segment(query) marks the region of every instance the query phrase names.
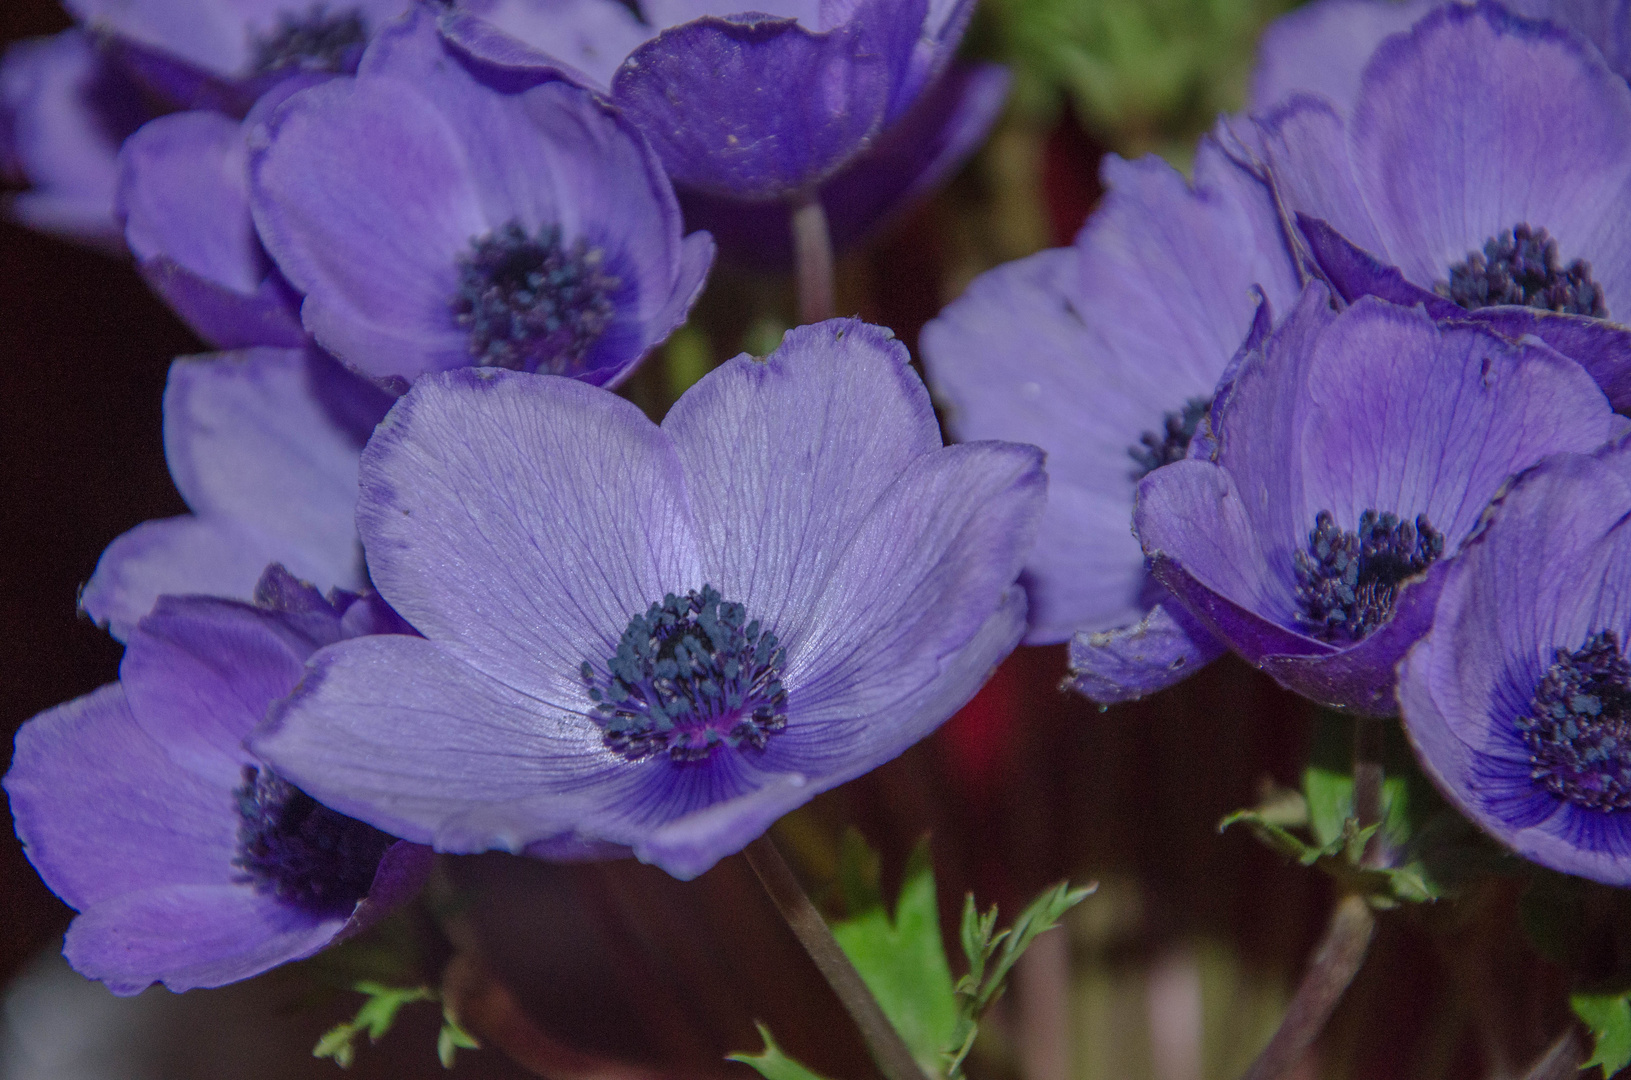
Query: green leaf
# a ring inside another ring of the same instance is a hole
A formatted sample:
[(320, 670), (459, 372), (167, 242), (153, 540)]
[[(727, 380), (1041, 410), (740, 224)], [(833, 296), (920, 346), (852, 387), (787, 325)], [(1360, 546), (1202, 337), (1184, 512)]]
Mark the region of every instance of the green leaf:
[(1580, 1068), (1588, 1069), (1602, 1065), (1604, 1077), (1610, 1077), (1631, 1064), (1631, 994), (1600, 994), (1578, 993), (1571, 996), (1570, 1002), (1575, 1014), (1590, 1027), (1595, 1042), (1593, 1056)]
[(453, 1067), (457, 1049), (479, 1049), (479, 1043), (461, 1027), (455, 1019), (444, 1009), (443, 1022), (438, 1034), (437, 1050), (439, 1059), (445, 1070)]
[(832, 926), (835, 937), (919, 1062), (934, 1071), (957, 1022), (958, 1008), (953, 981), (941, 938), (936, 891), (927, 840), (920, 843), (910, 857), (892, 919), (867, 883), (867, 860), (856, 858), (848, 838), (842, 863), (853, 871), (840, 874), (851, 916)]
[(729, 1055), (728, 1059), (749, 1065), (768, 1080), (823, 1080), (820, 1076), (793, 1059), (786, 1056), (773, 1039), (769, 1030), (762, 1024), (757, 1024), (765, 1048), (758, 1055), (738, 1054)]
[(331, 1058), (342, 1068), (349, 1068), (355, 1058), (357, 1039), (365, 1033), (370, 1042), (376, 1042), (391, 1029), (401, 1008), (414, 1002), (439, 1000), (438, 992), (426, 986), (398, 987), (366, 980), (355, 983), (353, 989), (367, 997), (352, 1020), (336, 1026), (324, 1034), (313, 1049), (313, 1056), (320, 1058)]

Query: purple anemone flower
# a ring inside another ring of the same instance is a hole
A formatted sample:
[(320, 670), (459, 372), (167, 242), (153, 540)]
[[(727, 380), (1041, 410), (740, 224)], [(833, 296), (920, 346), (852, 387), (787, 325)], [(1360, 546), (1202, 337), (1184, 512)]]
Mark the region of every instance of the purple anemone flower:
[(348, 72), (354, 69), (368, 41), (393, 20), (412, 8), (415, 0), (63, 0), (69, 11), (92, 31), (105, 36), (134, 75), (164, 99), (181, 108), (210, 108), (241, 116), (265, 92), (282, 79), (302, 72)]
[(31, 187), (6, 199), (7, 215), (34, 229), (113, 251), (123, 250), (122, 233), (114, 212), (118, 152), (122, 141), (152, 115), (140, 92), (82, 31), (68, 30), (53, 36), (20, 41), (9, 46), (0, 60), (0, 175)]
[(261, 346), (301, 347), (309, 342), (299, 317), (300, 298), (272, 263), (259, 240), (250, 211), (247, 133), (290, 94), (324, 77), (309, 75), (286, 79), (263, 96), (242, 123), (215, 111), (197, 110), (172, 114), (149, 122), (127, 139), (119, 155), (118, 213), (124, 223), (126, 241), (145, 280), (200, 337), (219, 349)]
[(212, 599), (165, 597), (132, 634), (116, 683), (41, 714), (21, 727), (5, 785), (18, 834), (30, 860), (48, 886), (79, 912), (68, 931), (64, 951), (73, 967), (119, 994), (133, 994), (160, 980), (173, 991), (226, 984), (307, 955), (364, 928), (417, 891), (429, 869), (430, 853), (319, 805), (241, 747), (272, 701), (292, 690), (313, 650), (354, 634), (408, 632), (377, 598), (335, 593), (329, 600), (272, 566), (253, 605)]
[(1072, 247), (1047, 251), (986, 273), (922, 331), (922, 350), (932, 384), (948, 407), (948, 422), (960, 439), (1006, 438), (1036, 443), (1049, 452), (1050, 498), (1027, 569), (1031, 644), (1070, 641), (1074, 685), (1091, 699), (1106, 703), (1137, 698), (1181, 680), (1224, 649), (1151, 581), (1130, 525), (1138, 480), (1151, 470), (1183, 457), (1231, 358), (1254, 327), (1255, 286), (1283, 311), (1291, 306), (1299, 290), (1296, 272), (1266, 189), (1207, 138), (1197, 154), (1193, 189), (1171, 167), (1153, 157), (1130, 163), (1111, 155), (1102, 169), (1107, 195)]
[(442, 21), (446, 35), (469, 54), (503, 67), (554, 66), (611, 95), (656, 148), (676, 186), (719, 199), (786, 203), (819, 197), (852, 211), (861, 210), (823, 188), (879, 145), (894, 141), (896, 157), (909, 148), (906, 161), (881, 159), (871, 165), (872, 183), (893, 188), (896, 203), (970, 153), (993, 121), (1007, 87), (992, 76), (956, 79), (943, 88), (940, 101), (912, 117), (914, 104), (940, 84), (974, 7), (970, 0), (868, 0), (862, 3), (783, 2), (744, 11), (720, 0), (645, 0), (639, 23), (615, 0), (464, 0)]
[(345, 813), (450, 853), (502, 849), (545, 856), (632, 853), (683, 878), (697, 875), (753, 839), (785, 812), (903, 752), (966, 703), (1023, 633), (1025, 598), (1015, 583), (1045, 497), (1039, 450), (991, 441), (943, 448), (927, 393), (889, 332), (847, 319), (794, 329), (767, 359), (739, 356), (694, 385), (656, 426), (624, 399), (572, 380), (471, 368), (424, 378), (396, 406), (365, 451), (358, 520), (375, 585), (426, 638), (377, 638), (341, 643), (314, 656), (301, 688), (250, 744), (292, 782)]
[(1134, 525), (1157, 578), (1233, 649), (1287, 687), (1328, 706), (1380, 717), (1396, 712), (1394, 665), (1429, 626), (1444, 570), (1505, 482), (1549, 453), (1592, 450), (1630, 428), (1579, 365), (1536, 340), (1514, 343), (1472, 323), (1436, 324), (1419, 308), (1400, 308), (1368, 297), (1337, 315), (1322, 285), (1307, 288), (1294, 311), (1259, 348), (1248, 352), (1212, 415), (1211, 451), (1151, 472), (1140, 484)]
[[(1387, 38), (1407, 31), (1423, 17), (1452, 0), (1317, 0), (1277, 19), (1266, 28), (1259, 43), (1258, 62), (1251, 83), (1251, 108), (1258, 112), (1286, 102), (1296, 94), (1313, 94), (1324, 98), (1346, 116), (1358, 97), (1362, 73), (1376, 49)], [(1631, 77), (1631, 7), (1619, 0), (1503, 0), (1510, 12), (1573, 30), (1596, 47), (1611, 68), (1623, 77)]]
[(265, 565), (279, 561), (301, 578), (329, 588), (360, 589), (368, 582), (355, 526), (358, 460), (364, 443), (391, 402), (385, 394), (316, 351), (263, 349), (179, 359), (172, 365), (164, 399), (165, 451), (171, 475), (193, 514), (142, 523), (112, 542), (80, 596), (82, 610), (124, 640), (161, 594), (204, 595), (248, 600)]
[(304, 293), (303, 324), (327, 350), (361, 374), (400, 386), (430, 371), (477, 365), (562, 374), (613, 386), (680, 324), (703, 286), (714, 252), (708, 233), (683, 234), (679, 207), (658, 161), (625, 119), (586, 90), (557, 80), (506, 93), (479, 82), (441, 43), (430, 11), (419, 11), (372, 43), (355, 78), (336, 79), (294, 94), (252, 138), (251, 198), (260, 237), (287, 279)]
[(1255, 134), (1281, 200), (1298, 221), (1322, 270), (1345, 299), (1371, 294), (1404, 305), (1424, 304), (1435, 318), (1475, 318), (1511, 338), (1533, 334), (1587, 366), (1618, 409), (1631, 408), (1631, 331), (1619, 323), (1631, 314), (1631, 88), (1577, 35), (1554, 25), (1521, 19), (1486, 1), (1476, 7), (1449, 3), (1381, 45), (1365, 69), (1349, 119), (1325, 100), (1303, 96), (1259, 119)]
[(1631, 700), (1631, 668), (1624, 651), (1631, 634), (1631, 540), (1624, 525), (1631, 512), (1631, 441), (1622, 440), (1591, 455), (1559, 454), (1522, 476), (1492, 510), (1487, 528), (1448, 570), (1430, 630), (1400, 667), (1399, 696), (1403, 722), (1421, 761), (1449, 799), (1489, 833), (1524, 857), (1551, 868), (1621, 887), (1631, 885)]

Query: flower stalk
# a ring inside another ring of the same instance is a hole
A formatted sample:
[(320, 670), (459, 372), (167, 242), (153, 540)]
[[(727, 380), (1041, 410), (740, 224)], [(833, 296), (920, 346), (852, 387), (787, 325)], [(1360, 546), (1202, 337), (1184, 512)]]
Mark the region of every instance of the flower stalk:
[(878, 1067), (887, 1080), (928, 1080), (911, 1052), (870, 991), (767, 833), (748, 844), (743, 853), (788, 925), (856, 1023)]
[(795, 204), (792, 215), (792, 229), (797, 279), (798, 315), (800, 324), (816, 323), (835, 317), (834, 258), (829, 227), (824, 209), (818, 197), (813, 194)]

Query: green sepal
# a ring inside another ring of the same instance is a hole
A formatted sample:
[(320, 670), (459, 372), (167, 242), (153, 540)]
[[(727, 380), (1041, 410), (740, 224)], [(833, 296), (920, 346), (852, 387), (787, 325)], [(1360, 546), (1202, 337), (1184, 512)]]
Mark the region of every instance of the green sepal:
[(740, 1062), (750, 1066), (768, 1080), (824, 1080), (819, 1075), (785, 1054), (774, 1040), (768, 1028), (763, 1023), (755, 1023), (764, 1044), (763, 1050), (758, 1054), (732, 1054), (727, 1056), (728, 1060)]
[(1607, 994), (1575, 993), (1570, 996), (1571, 1007), (1577, 1016), (1590, 1028), (1594, 1041), (1593, 1056), (1581, 1066), (1582, 1071), (1601, 1065), (1604, 1077), (1610, 1077), (1631, 1064), (1631, 993), (1613, 993)]

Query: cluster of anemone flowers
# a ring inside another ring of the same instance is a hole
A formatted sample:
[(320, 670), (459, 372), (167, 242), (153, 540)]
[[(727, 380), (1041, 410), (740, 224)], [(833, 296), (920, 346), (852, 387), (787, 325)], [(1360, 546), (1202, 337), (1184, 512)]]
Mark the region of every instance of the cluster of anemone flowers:
[[(916, 358), (891, 328), (837, 315), (833, 261), (950, 181), (999, 121), (1011, 76), (998, 65), (958, 57), (973, 0), (877, 0), (735, 9), (732, 0), (65, 0), (75, 28), (11, 46), (0, 63), (0, 162), (18, 183), (5, 211), (18, 224), (124, 256), (210, 352), (174, 360), (163, 399), (164, 455), (188, 513), (138, 524), (85, 569), (79, 609), (124, 647), (116, 681), (23, 723), (4, 782), (17, 835), (42, 881), (76, 912), (63, 948), (71, 967), (118, 994), (225, 986), (363, 935), (417, 897), (444, 857), (496, 851), (553, 864), (635, 859), (689, 882), (743, 851), (850, 1012), (888, 1080), (962, 1069), (913, 1059), (830, 938), (809, 927), (767, 831), (786, 814), (902, 755), (966, 706), (1017, 646), (1053, 646), (1068, 657), (1063, 692), (1105, 707), (1163, 695), (1227, 653), (1355, 728), (1343, 897), (1384, 909), (1375, 878), (1402, 866), (1409, 838), (1382, 842), (1369, 731), (1401, 729), (1417, 764), (1495, 858), (1620, 889), (1631, 885), (1631, 369), (1631, 167), (1631, 19), (1611, 0), (1448, 3), (1318, 0), (1267, 27), (1245, 110), (1219, 118), (1182, 171), (1158, 157), (1103, 159), (1102, 197), (1073, 241), (984, 271), (916, 334)], [(717, 264), (792, 276), (799, 319), (769, 351), (716, 362), (655, 411), (628, 389), (696, 314)], [(1322, 949), (1251, 1076), (1288, 1075), (1347, 985)]]

